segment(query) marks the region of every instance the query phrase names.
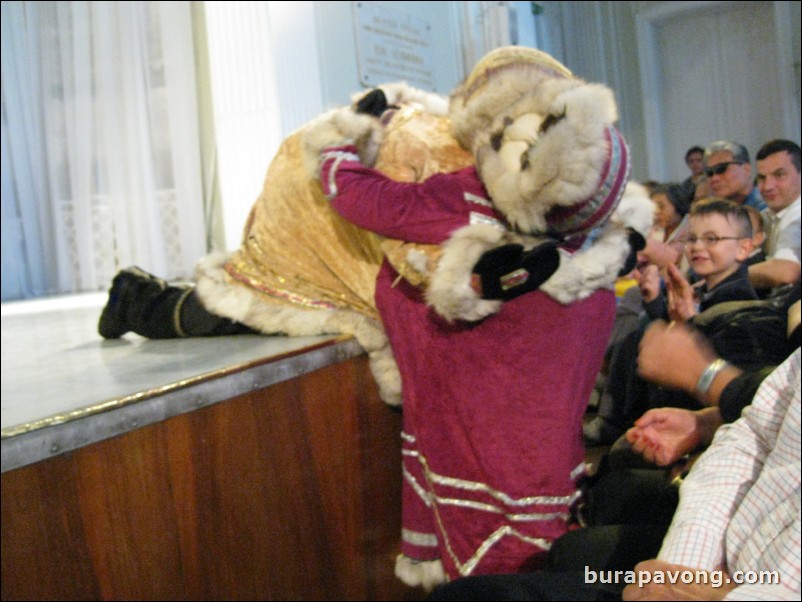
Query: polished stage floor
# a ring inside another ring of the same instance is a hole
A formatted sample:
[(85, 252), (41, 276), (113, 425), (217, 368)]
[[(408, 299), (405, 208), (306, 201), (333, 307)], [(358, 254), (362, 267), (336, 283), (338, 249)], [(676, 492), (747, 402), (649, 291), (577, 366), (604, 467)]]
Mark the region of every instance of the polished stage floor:
[[(116, 340), (104, 340), (96, 333), (97, 320), (107, 296), (103, 292), (2, 304), (2, 434), (5, 465), (8, 439), (91, 416), (104, 414), (112, 410), (190, 388), (195, 398), (182, 403), (207, 404), (212, 384), (218, 388), (223, 385), (234, 392), (264, 383), (265, 379), (280, 379), (286, 377), (282, 370), (301, 371), (311, 369), (316, 365), (285, 368), (275, 359), (309, 354), (307, 350), (322, 346), (342, 347), (342, 339), (333, 336), (299, 337), (249, 335), (224, 337), (162, 340), (148, 340), (132, 333)], [(362, 352), (353, 341), (347, 341), (348, 355)], [(333, 362), (344, 350), (331, 351), (323, 361)], [(254, 368), (268, 366), (270, 374), (253, 372)], [(160, 407), (151, 409), (149, 413), (165, 411)]]

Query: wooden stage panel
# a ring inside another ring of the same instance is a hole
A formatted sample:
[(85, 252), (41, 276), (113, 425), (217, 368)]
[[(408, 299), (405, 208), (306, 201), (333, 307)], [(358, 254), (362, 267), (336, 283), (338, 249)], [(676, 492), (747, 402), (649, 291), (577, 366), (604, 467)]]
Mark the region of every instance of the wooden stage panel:
[(2, 599), (191, 599), (334, 600), (421, 599), (424, 593), (404, 587), (392, 574), (400, 536), (400, 413), (380, 401), (366, 359), (364, 355), (158, 423), (2, 475)]

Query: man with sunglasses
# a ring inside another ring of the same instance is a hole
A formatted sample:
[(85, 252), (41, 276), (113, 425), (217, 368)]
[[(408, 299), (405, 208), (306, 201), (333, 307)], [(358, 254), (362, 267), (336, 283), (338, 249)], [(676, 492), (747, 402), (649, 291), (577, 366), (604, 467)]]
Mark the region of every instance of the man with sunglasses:
[(764, 249), (768, 260), (749, 266), (749, 279), (756, 288), (770, 288), (774, 296), (800, 280), (800, 226), (802, 219), (800, 204), (800, 190), (802, 186), (802, 176), (800, 172), (800, 146), (791, 140), (777, 139), (768, 142), (761, 147), (756, 156), (758, 186), (768, 206), (762, 213), (766, 238)]
[(750, 160), (748, 151), (743, 145), (730, 141), (715, 141), (707, 147), (704, 154), (705, 168), (704, 172), (707, 178), (713, 196), (728, 199), (746, 206), (752, 206), (762, 212), (767, 207), (759, 191), (754, 185)]

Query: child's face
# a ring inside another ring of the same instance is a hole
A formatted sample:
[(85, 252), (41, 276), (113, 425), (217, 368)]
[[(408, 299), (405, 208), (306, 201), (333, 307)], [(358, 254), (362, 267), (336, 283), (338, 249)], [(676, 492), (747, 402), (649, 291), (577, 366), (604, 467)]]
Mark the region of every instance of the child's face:
[[(739, 238), (743, 235), (725, 216), (718, 214), (706, 214), (708, 215), (692, 216), (689, 221), (688, 239), (696, 242), (686, 242), (685, 252), (691, 267), (698, 275), (704, 278), (709, 286), (714, 286), (737, 270), (739, 264), (748, 258), (752, 248), (751, 238)], [(722, 239), (709, 246), (704, 242), (704, 238), (712, 236), (718, 237)]]
[(665, 193), (654, 193), (651, 198), (655, 206), (654, 221), (656, 225), (665, 229), (676, 226), (681, 221), (681, 217)]

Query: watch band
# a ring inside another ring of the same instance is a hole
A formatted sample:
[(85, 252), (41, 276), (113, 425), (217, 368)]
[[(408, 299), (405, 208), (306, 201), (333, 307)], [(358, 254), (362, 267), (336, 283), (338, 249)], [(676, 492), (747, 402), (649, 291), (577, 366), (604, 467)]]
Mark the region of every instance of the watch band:
[(695, 387), (695, 392), (699, 395), (703, 395), (708, 392), (716, 375), (729, 364), (725, 360), (718, 358), (710, 363), (703, 371), (698, 380)]

